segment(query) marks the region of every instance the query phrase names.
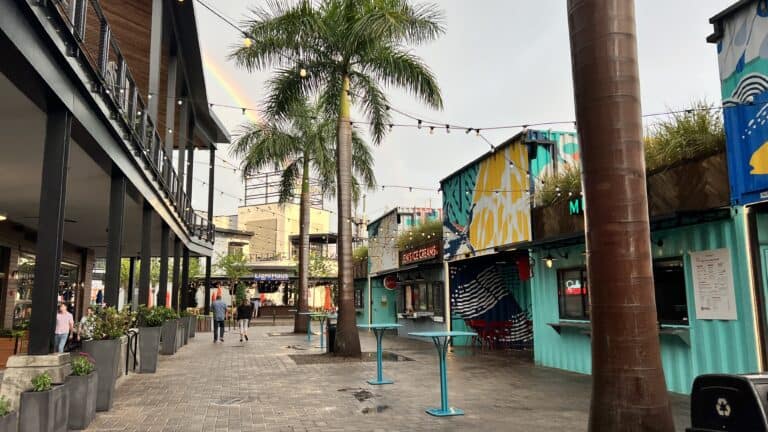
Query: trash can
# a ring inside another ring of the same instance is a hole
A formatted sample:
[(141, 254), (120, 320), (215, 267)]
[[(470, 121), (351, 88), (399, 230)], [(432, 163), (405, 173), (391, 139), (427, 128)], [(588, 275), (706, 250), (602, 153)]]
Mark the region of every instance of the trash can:
[(327, 327), (327, 338), (326, 342), (327, 352), (334, 352), (335, 336), (336, 336), (337, 324), (328, 320)]
[(768, 374), (737, 375), (709, 374), (697, 377), (694, 381), (691, 394), (691, 427), (686, 432), (707, 432), (718, 431), (739, 432), (743, 431), (758, 432), (768, 432), (768, 420), (766, 416), (766, 404), (768, 404)]

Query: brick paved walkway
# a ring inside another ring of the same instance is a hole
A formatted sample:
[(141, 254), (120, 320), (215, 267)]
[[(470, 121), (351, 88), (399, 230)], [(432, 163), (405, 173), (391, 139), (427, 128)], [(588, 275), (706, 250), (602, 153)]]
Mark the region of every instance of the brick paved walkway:
[[(232, 333), (226, 335), (226, 344), (213, 344), (210, 332), (200, 334), (174, 356), (161, 358), (156, 374), (132, 375), (123, 379), (116, 392), (116, 401), (112, 411), (98, 414), (89, 431), (368, 431), (586, 431), (590, 377), (549, 369), (533, 367), (529, 362), (499, 353), (492, 354), (460, 350), (448, 355), (450, 404), (465, 409), (464, 417), (434, 418), (424, 413), (425, 408), (439, 406), (440, 396), (436, 354), (433, 345), (385, 335), (384, 348), (415, 360), (402, 362), (384, 362), (385, 376), (395, 380), (394, 386), (370, 386), (365, 381), (375, 375), (375, 362), (297, 365), (288, 355), (319, 353), (319, 349), (297, 350), (288, 346), (308, 347), (304, 336), (268, 336), (269, 333), (291, 331), (288, 327), (257, 326), (250, 329), (251, 341), (242, 345)], [(675, 396), (674, 402), (679, 430), (684, 430), (688, 415), (686, 398)], [(375, 338), (364, 332), (361, 336), (364, 351), (375, 351)]]

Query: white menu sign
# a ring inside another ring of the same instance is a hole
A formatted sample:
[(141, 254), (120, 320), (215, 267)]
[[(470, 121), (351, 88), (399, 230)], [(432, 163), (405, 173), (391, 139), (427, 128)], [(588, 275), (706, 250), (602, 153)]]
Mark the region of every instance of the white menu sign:
[(694, 299), (697, 319), (737, 320), (737, 315), (731, 257), (728, 248), (721, 249), (696, 252), (690, 252), (694, 289)]

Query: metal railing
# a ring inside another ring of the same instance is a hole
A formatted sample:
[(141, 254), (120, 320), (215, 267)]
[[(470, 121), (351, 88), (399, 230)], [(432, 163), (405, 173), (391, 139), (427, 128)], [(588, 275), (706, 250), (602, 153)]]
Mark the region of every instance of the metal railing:
[(147, 106), (124, 57), (112, 34), (111, 29), (98, 0), (27, 0), (47, 9), (51, 16), (65, 31), (58, 32), (68, 47), (68, 55), (81, 59), (81, 64), (91, 72), (90, 88), (109, 106), (111, 118), (121, 123), (123, 131), (123, 138), (130, 142), (134, 154), (152, 174), (160, 189), (186, 227), (190, 234), (210, 243), (214, 240), (214, 227), (208, 220), (197, 215), (191, 207), (191, 202), (173, 165), (172, 160), (151, 117), (147, 112)]

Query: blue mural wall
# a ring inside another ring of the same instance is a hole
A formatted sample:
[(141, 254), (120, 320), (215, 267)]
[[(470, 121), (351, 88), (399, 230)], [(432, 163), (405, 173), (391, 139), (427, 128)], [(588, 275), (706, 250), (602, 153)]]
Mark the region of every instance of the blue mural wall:
[(756, 0), (722, 20), (722, 33), (717, 43), (717, 47), (727, 145), (732, 204), (745, 204), (768, 199), (768, 128), (765, 123), (768, 118), (768, 0)]

